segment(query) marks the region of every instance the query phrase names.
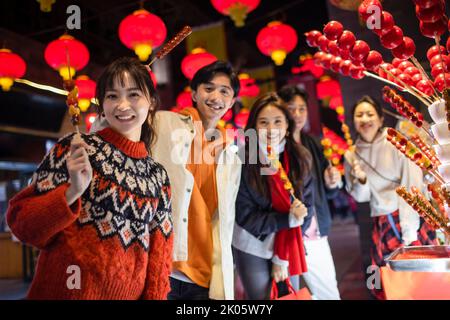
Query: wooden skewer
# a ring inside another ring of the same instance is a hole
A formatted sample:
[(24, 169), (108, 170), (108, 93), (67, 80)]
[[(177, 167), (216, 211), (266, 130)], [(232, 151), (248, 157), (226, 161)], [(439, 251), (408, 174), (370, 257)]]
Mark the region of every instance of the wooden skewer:
[[(72, 77), (70, 65), (70, 55), (66, 46), (65, 48), (67, 61), (67, 66), (69, 75), (69, 79), (71, 82), (72, 78)], [(77, 135), (80, 136), (80, 133), (78, 124), (74, 124), (74, 125), (76, 132)], [(78, 114), (78, 120), (81, 120), (79, 119), (81, 116), (81, 112), (79, 116)], [(76, 108), (80, 109), (79, 108), (78, 105)], [(72, 120), (71, 122), (73, 123)]]
[(434, 86), (434, 84), (431, 80), (422, 66), (418, 60), (413, 56), (410, 59), (413, 64), (418, 68), (422, 75), (430, 84), (433, 89), (434, 93), (433, 98), (436, 100), (440, 100), (440, 97)]
[(399, 89), (404, 92), (409, 92), (405, 88), (391, 81), (381, 77), (373, 73), (366, 71), (362, 72), (367, 76), (381, 81), (386, 83), (387, 84), (397, 87)]
[(414, 91), (410, 86), (406, 84), (400, 79), (394, 75), (388, 70), (385, 68), (380, 66), (381, 69), (389, 75), (400, 82), (400, 84), (404, 86), (407, 90), (407, 92), (408, 92), (413, 95), (428, 107), (430, 106), (430, 103), (428, 102), (419, 95), (416, 93)]

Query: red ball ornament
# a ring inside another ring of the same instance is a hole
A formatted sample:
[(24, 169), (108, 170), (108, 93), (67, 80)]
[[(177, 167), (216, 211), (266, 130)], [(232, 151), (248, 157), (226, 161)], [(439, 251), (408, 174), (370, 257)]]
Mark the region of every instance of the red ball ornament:
[(407, 67), (404, 71), (404, 73), (409, 75), (411, 78), (415, 76), (416, 74), (420, 74), (420, 70), (413, 66), (409, 66), (411, 67)]
[(378, 75), (383, 78), (386, 79), (387, 79), (387, 73), (383, 70), (385, 69), (389, 71), (393, 69), (395, 67), (391, 64), (387, 63), (382, 63), (378, 71)]
[(403, 61), (398, 65), (397, 69), (398, 68), (402, 71), (406, 70), (409, 67), (413, 67), (414, 65), (409, 61)]
[(443, 3), (438, 2), (438, 3), (428, 8), (423, 8), (419, 6), (416, 5), (416, 9), (415, 7), (417, 17), (420, 21), (428, 23), (432, 23), (437, 21), (443, 17), (445, 11), (445, 7)]
[(404, 59), (394, 58), (392, 61), (392, 63), (393, 67), (398, 68), (398, 67), (400, 64), (401, 63), (405, 60)]
[(331, 62), (334, 57), (334, 56), (330, 54), (326, 54), (322, 59), (321, 63), (323, 67), (323, 68), (328, 69), (330, 69), (331, 65)]
[(447, 84), (447, 86), (450, 86), (450, 73), (445, 73), (445, 82), (444, 79), (444, 74), (439, 74), (435, 79), (434, 83), (434, 87), (440, 92), (442, 92), (445, 88), (445, 84)]
[(342, 59), (346, 60), (350, 60), (350, 51), (348, 50), (344, 50), (340, 49), (340, 54), (338, 55), (340, 55)]
[[(371, 24), (368, 20), (368, 24), (373, 27), (372, 31), (379, 36), (381, 36), (387, 33), (395, 26), (395, 22), (393, 17), (389, 12), (385, 11), (383, 11), (381, 15), (381, 20), (379, 28), (377, 28), (377, 22), (376, 20), (372, 23)], [(373, 17), (375, 18), (373, 19), (378, 19), (378, 17)]]
[(412, 82), (415, 84), (416, 84), (423, 79), (423, 77), (421, 73), (420, 72), (416, 74), (415, 74), (410, 78), (412, 78)]
[(337, 73), (339, 73), (340, 69), (340, 65), (342, 61), (343, 61), (341, 57), (335, 57), (331, 60), (330, 69), (333, 71)]
[(333, 55), (336, 56), (340, 56), (340, 50), (338, 46), (336, 41), (329, 41), (328, 46), (328, 52)]
[(446, 54), (446, 49), (444, 46), (440, 46), (440, 48), (436, 45), (435, 45), (428, 49), (427, 53), (427, 57), (430, 62), (436, 55), (439, 55), (439, 53), (444, 54)]
[(428, 8), (433, 6), (440, 2), (442, 0), (413, 0), (416, 5), (422, 8)]
[(444, 73), (448, 71), (448, 69), (446, 65), (441, 63), (437, 63), (439, 64), (435, 64), (432, 68), (431, 73), (433, 77), (434, 78), (435, 78), (440, 74)]
[(340, 73), (345, 76), (348, 76), (350, 73), (350, 69), (352, 65), (352, 62), (349, 60), (342, 60), (340, 64)]
[(317, 41), (318, 47), (319, 45), (320, 50), (326, 53), (329, 53), (328, 49), (328, 45), (330, 41), (329, 41), (325, 35), (321, 35), (318, 39)]
[(430, 66), (432, 67), (437, 64), (442, 63), (443, 63), (449, 67), (450, 67), (450, 57), (444, 54), (440, 55), (436, 55), (432, 58), (430, 62)]
[(350, 68), (350, 75), (353, 79), (357, 79), (358, 80), (364, 78), (365, 75), (364, 74), (365, 69), (362, 67), (357, 66), (353, 65)]
[(394, 26), (389, 32), (381, 36), (380, 40), (383, 47), (387, 48), (388, 49), (393, 49), (402, 44), (403, 40), (403, 31), (398, 26)]
[(414, 41), (411, 38), (407, 37), (403, 37), (403, 40), (401, 44), (392, 50), (392, 53), (394, 57), (401, 59), (408, 59), (414, 55), (416, 48)]
[(317, 47), (318, 45), (318, 38), (323, 34), (319, 31), (317, 30), (313, 30), (306, 33), (305, 34), (307, 44), (311, 47)]
[(324, 35), (331, 41), (336, 40), (340, 37), (343, 32), (343, 26), (340, 22), (336, 21), (329, 21), (325, 26), (323, 30)]
[(373, 50), (371, 51), (370, 51), (364, 63), (364, 67), (369, 70), (376, 72), (379, 66), (383, 63), (383, 59), (381, 54), (377, 51)]
[(423, 35), (430, 38), (434, 38), (436, 35), (440, 36), (444, 34), (447, 30), (448, 26), (447, 27), (448, 21), (448, 17), (444, 15), (443, 17), (435, 22), (432, 23), (420, 22), (420, 30), (422, 34)]
[(345, 30), (339, 38), (337, 43), (338, 43), (339, 48), (343, 50), (348, 50), (350, 51), (354, 45), (356, 41), (356, 37), (354, 35), (351, 31)]
[(404, 73), (400, 73), (398, 77), (401, 82), (399, 80), (398, 82), (401, 86), (402, 84), (400, 83), (402, 82), (410, 86), (411, 86), (415, 83), (413, 83), (411, 77), (408, 75)]
[(353, 62), (354, 61), (364, 61), (368, 54), (369, 54), (370, 48), (368, 44), (364, 41), (360, 40), (357, 40), (354, 45), (350, 52), (350, 56)]
[(383, 11), (382, 6), (379, 0), (364, 0), (360, 5), (358, 8), (358, 12), (361, 19), (365, 22), (366, 22), (369, 17), (374, 14), (374, 7), (377, 7), (379, 11)]

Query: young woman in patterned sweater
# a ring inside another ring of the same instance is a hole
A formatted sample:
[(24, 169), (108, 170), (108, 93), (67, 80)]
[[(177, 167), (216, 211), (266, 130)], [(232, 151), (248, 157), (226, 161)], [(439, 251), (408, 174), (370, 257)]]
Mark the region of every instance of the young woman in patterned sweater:
[(154, 136), (152, 121), (159, 104), (157, 95), (147, 70), (134, 58), (121, 58), (109, 65), (98, 80), (97, 95), (101, 115), (108, 123), (109, 127), (91, 135), (69, 135), (60, 139), (41, 163), (34, 176), (32, 184), (23, 190), (11, 200), (7, 215), (7, 221), (14, 235), (24, 242), (41, 249), (34, 279), (28, 294), (29, 299), (166, 299), (169, 288), (172, 246), (172, 224), (170, 186), (168, 176), (164, 168), (152, 159), (146, 146), (150, 146)]

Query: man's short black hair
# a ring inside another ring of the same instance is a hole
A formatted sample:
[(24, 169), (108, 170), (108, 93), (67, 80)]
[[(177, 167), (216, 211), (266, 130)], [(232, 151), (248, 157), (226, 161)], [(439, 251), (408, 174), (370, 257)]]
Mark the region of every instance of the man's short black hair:
[(300, 96), (307, 104), (308, 100), (308, 94), (302, 89), (294, 85), (284, 85), (278, 92), (279, 97), (286, 103), (290, 102), (296, 96)]
[(227, 62), (218, 60), (198, 70), (195, 74), (190, 84), (192, 91), (196, 91), (200, 84), (205, 84), (209, 82), (213, 79), (216, 74), (221, 73), (226, 74), (230, 79), (230, 83), (232, 88), (234, 92), (234, 97), (238, 96), (240, 88), (240, 83), (237, 74), (233, 70), (231, 65)]

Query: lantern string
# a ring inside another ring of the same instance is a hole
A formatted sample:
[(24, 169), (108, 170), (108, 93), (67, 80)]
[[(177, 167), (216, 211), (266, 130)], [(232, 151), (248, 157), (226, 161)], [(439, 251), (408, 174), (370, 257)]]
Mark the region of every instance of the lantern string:
[[(18, 79), (14, 79), (15, 82), (27, 85), (34, 88), (46, 91), (65, 96), (67, 96), (68, 92), (68, 91), (51, 86), (38, 83), (26, 79), (20, 78), (16, 78)], [(98, 102), (96, 98), (92, 98), (90, 99), (91, 103), (98, 105)]]

